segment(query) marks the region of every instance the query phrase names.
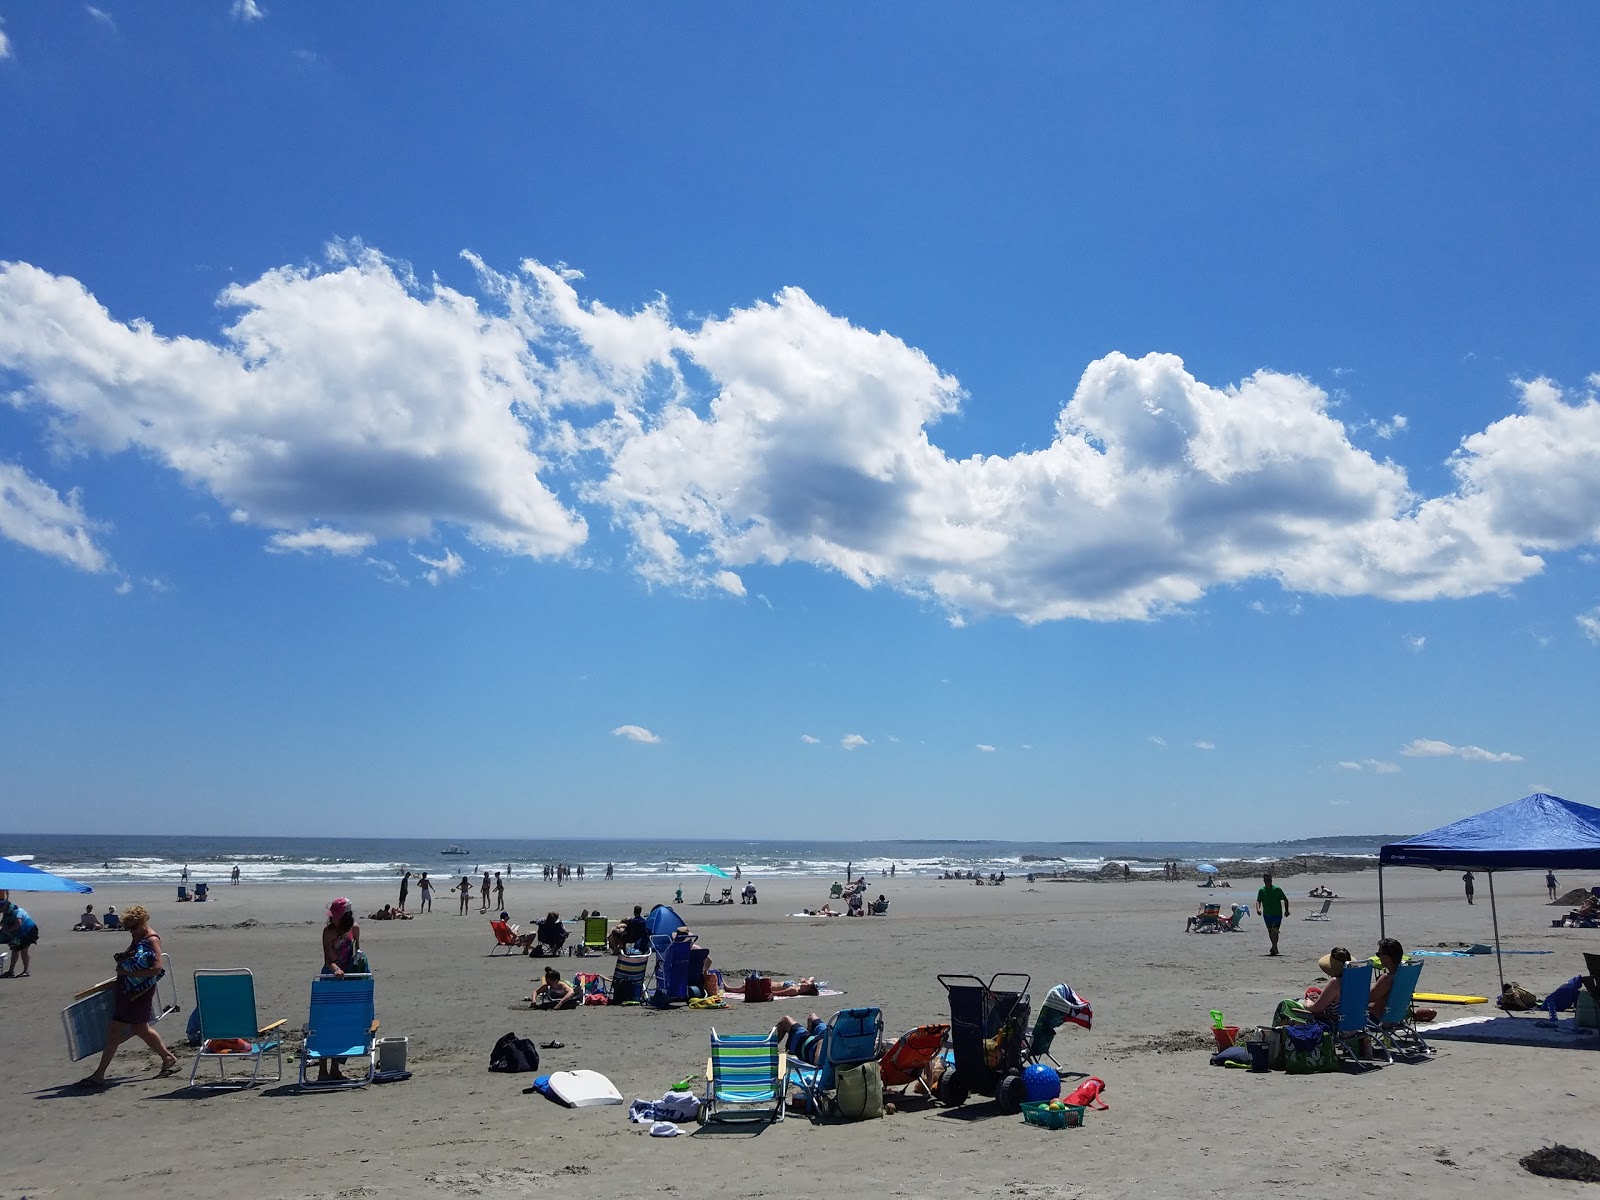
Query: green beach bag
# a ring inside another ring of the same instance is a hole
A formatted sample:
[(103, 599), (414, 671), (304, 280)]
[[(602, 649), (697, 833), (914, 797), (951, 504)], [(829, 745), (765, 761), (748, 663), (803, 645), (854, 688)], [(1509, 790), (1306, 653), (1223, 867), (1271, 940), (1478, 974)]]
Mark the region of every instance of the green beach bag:
[(1299, 1075), (1337, 1071), (1338, 1063), (1332, 1034), (1320, 1022), (1308, 1025), (1294, 1025), (1279, 1027), (1284, 1040), (1284, 1068), (1288, 1074)]
[(878, 1118), (884, 1115), (883, 1093), (880, 1065), (874, 1061), (855, 1066), (840, 1068), (836, 1071), (835, 1110), (840, 1117), (847, 1120), (860, 1120)]

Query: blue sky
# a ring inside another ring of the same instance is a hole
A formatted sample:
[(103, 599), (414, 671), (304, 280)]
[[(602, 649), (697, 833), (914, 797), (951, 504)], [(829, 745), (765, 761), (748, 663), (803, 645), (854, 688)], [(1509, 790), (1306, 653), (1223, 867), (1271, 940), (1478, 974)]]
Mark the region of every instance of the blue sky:
[(0, 3), (0, 628), (0, 795), (10, 828), (484, 836), (644, 834), (1224, 838), (1414, 831), (1538, 790), (1600, 802), (1592, 721), (1600, 676), (1600, 247), (1595, 232), (1600, 32), (1581, 7), (1425, 6), (1369, 15), (1294, 7), (823, 4), (798, 8), (232, 4)]

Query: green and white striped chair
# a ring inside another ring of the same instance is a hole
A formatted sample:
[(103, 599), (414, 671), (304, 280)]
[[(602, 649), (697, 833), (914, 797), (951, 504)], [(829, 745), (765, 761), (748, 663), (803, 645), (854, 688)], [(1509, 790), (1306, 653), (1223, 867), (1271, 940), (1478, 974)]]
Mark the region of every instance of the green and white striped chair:
[(706, 1072), (706, 1087), (698, 1118), (701, 1125), (749, 1123), (769, 1124), (783, 1119), (787, 1072), (786, 1055), (775, 1032), (764, 1035), (736, 1035), (720, 1036), (712, 1029)]

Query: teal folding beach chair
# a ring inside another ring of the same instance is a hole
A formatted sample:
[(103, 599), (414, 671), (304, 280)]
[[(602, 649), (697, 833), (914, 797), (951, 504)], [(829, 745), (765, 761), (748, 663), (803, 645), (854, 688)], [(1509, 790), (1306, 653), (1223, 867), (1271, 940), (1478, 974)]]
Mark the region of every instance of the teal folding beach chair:
[(814, 1122), (829, 1104), (828, 1095), (836, 1089), (836, 1074), (839, 1069), (876, 1061), (881, 1049), (883, 1022), (881, 1010), (874, 1007), (844, 1009), (834, 1014), (823, 1030), (814, 1065), (790, 1057), (788, 1071), (788, 1083), (804, 1095), (808, 1114)]
[(1374, 1024), (1374, 1036), (1391, 1056), (1396, 1053), (1411, 1058), (1430, 1056), (1436, 1051), (1425, 1042), (1418, 1031), (1411, 1010), (1420, 975), (1424, 965), (1421, 961), (1406, 961), (1399, 964), (1382, 1014)]
[(783, 1119), (786, 1091), (786, 1056), (775, 1031), (766, 1035), (737, 1035), (719, 1036), (713, 1027), (710, 1037), (710, 1055), (706, 1068), (706, 1086), (698, 1116), (700, 1125), (729, 1124), (770, 1124)]
[[(199, 1012), (201, 1040), (191, 1071), (188, 1088), (250, 1087), (260, 1082), (278, 1082), (283, 1076), (281, 1029), (287, 1022), (281, 1019), (263, 1026), (258, 1022), (252, 972), (246, 968), (222, 970), (199, 970), (194, 973), (196, 1006)], [(196, 1082), (198, 1070), (205, 1061), (215, 1061), (220, 1073), (217, 1081), (203, 1084)], [(276, 1074), (269, 1079), (260, 1074), (264, 1057), (270, 1053), (276, 1059)], [(250, 1064), (250, 1076), (227, 1077), (228, 1063)]]
[(625, 955), (618, 955), (610, 982), (611, 1004), (631, 1004), (643, 1002), (649, 961), (648, 955)]
[[(375, 1044), (379, 1023), (375, 1015), (375, 989), (373, 976), (368, 975), (318, 976), (312, 980), (310, 1010), (299, 1070), (299, 1087), (310, 1090), (331, 1090), (337, 1088), (364, 1087), (372, 1081), (376, 1062)], [(331, 1061), (343, 1070), (347, 1060), (365, 1058), (365, 1075), (320, 1082), (307, 1078), (308, 1069)]]
[(1337, 1024), (1332, 1030), (1336, 1046), (1360, 1070), (1367, 1070), (1369, 1065), (1362, 1060), (1362, 1049), (1368, 1035), (1368, 1010), (1374, 968), (1369, 964), (1356, 965), (1347, 963), (1341, 973)]

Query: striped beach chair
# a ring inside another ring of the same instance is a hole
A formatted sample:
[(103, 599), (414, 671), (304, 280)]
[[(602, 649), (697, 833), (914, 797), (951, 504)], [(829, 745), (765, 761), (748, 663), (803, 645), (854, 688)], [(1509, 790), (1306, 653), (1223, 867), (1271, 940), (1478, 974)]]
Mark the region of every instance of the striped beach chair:
[(719, 1035), (713, 1027), (710, 1036), (710, 1055), (706, 1068), (706, 1086), (698, 1117), (700, 1125), (727, 1124), (770, 1124), (783, 1119), (787, 1074), (786, 1056), (775, 1032), (764, 1035)]

